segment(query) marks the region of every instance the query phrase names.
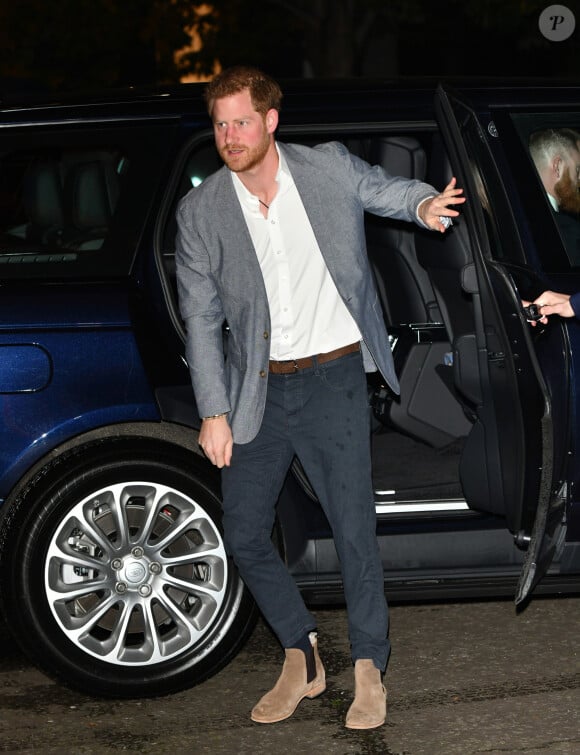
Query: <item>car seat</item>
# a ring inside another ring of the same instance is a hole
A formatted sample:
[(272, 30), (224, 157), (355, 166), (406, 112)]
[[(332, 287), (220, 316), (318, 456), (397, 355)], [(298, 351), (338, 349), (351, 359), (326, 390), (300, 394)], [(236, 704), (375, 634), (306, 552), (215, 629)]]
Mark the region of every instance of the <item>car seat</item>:
[(107, 235), (110, 222), (119, 197), (119, 182), (118, 175), (110, 159), (103, 158), (78, 163), (70, 168), (66, 186), (66, 193), (69, 212), (69, 222), (65, 235), (65, 246), (79, 250), (95, 250), (101, 247)]
[[(417, 253), (419, 262), (429, 274), (452, 347), (454, 387), (458, 390), (466, 412), (470, 413), (478, 399), (478, 377), (475, 373), (477, 362), (475, 339), (475, 322), (472, 295), (477, 288), (468, 234), (464, 219), (459, 215), (445, 234), (423, 232), (417, 236)], [(434, 157), (430, 164), (428, 179), (436, 186), (446, 186), (453, 174), (445, 150), (441, 147), (434, 151)]]
[(31, 164), (25, 174), (23, 180), (23, 187), (22, 200), (27, 219), (24, 233), (27, 241), (48, 246), (57, 246), (61, 245), (65, 222), (65, 217), (62, 180), (59, 165), (56, 161), (48, 159), (42, 159)]
[[(432, 232), (422, 231), (416, 224), (369, 217), (367, 224), (369, 256), (374, 269), (388, 327), (396, 339), (394, 354), (401, 390), (400, 397), (385, 400), (386, 389), (379, 390), (380, 402), (372, 400), (383, 421), (432, 446), (442, 447), (468, 434), (471, 424), (454, 392), (449, 339), (429, 272), (421, 265), (417, 255), (417, 243), (424, 233), (435, 236)], [(390, 136), (374, 140), (370, 150), (370, 161), (380, 164), (389, 174), (424, 180), (427, 167), (427, 157), (419, 141), (412, 136)]]
[[(442, 322), (436, 299), (428, 274), (418, 262), (415, 247), (415, 225), (368, 214), (366, 221), (367, 245), (369, 256), (374, 270), (387, 324), (394, 325), (409, 323)], [(380, 165), (391, 175), (413, 179), (424, 180), (426, 168), (426, 154), (419, 141), (415, 137), (399, 136), (390, 136), (372, 139), (369, 150), (369, 162)]]

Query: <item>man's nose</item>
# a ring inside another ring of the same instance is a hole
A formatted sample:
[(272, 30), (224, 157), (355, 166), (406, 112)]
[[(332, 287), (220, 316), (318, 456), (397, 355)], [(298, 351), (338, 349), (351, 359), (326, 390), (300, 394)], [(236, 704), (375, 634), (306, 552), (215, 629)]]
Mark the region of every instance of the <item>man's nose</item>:
[(225, 140), (226, 144), (227, 144), (235, 142), (236, 134), (235, 126), (233, 125), (229, 125), (226, 127)]

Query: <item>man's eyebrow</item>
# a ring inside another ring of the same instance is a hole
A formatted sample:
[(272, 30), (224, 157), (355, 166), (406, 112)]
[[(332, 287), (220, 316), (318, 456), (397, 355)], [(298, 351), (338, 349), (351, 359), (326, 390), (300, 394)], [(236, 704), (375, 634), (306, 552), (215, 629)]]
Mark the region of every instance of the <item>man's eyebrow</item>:
[[(241, 115), (234, 118), (230, 119), (231, 122), (241, 121), (242, 120), (249, 120), (252, 118), (252, 114), (249, 114), (245, 115)], [(228, 119), (221, 118), (223, 119), (214, 118), (213, 121), (218, 123), (223, 122), (224, 122)]]

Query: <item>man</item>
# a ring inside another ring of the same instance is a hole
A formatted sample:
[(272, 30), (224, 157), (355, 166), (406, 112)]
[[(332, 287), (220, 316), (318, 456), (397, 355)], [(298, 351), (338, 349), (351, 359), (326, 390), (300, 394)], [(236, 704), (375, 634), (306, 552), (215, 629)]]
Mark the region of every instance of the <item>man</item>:
[(580, 264), (580, 154), (576, 132), (569, 129), (547, 129), (533, 133), (529, 142), (530, 153), (547, 194), (560, 233), (570, 259), (573, 264)]
[[(393, 177), (350, 154), (342, 144), (332, 143), (313, 148), (277, 143), (275, 137), (282, 95), (277, 83), (257, 69), (238, 67), (221, 72), (207, 87), (206, 99), (218, 151), (226, 165), (183, 199), (178, 210), (177, 272), (181, 312), (187, 328), (186, 351), (202, 425), (198, 441), (210, 461), (222, 470), (225, 543), (242, 576), (286, 653), (279, 681), (252, 709), (252, 720), (270, 724), (290, 717), (303, 697), (314, 698), (325, 690), (325, 672), (318, 653), (315, 622), (271, 540), (276, 501), (294, 454), (299, 456), (330, 522), (342, 570), (355, 675), (355, 699), (347, 715), (346, 727), (360, 729), (379, 727), (386, 719), (386, 694), (381, 678), (390, 652), (382, 567), (375, 534), (376, 522), (371, 478), (369, 416), (364, 368), (380, 370), (394, 391), (399, 391), (389, 343), (365, 247), (363, 211), (414, 221), (436, 231), (445, 232), (441, 218), (459, 215), (447, 206), (464, 202), (453, 179), (442, 194), (424, 183)], [(229, 326), (227, 360), (223, 356), (222, 329), (224, 318)]]

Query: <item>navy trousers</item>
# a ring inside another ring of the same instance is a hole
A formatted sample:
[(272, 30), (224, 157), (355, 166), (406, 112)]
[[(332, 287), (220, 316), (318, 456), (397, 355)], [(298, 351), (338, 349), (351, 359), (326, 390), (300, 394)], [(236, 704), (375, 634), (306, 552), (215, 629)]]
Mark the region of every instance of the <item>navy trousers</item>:
[(334, 541), (340, 561), (347, 607), (352, 659), (371, 658), (377, 668), (385, 669), (389, 653), (387, 605), (384, 594), (383, 573), (376, 536), (376, 517), (371, 475), (370, 420), (366, 382), (360, 351), (287, 375), (269, 374), (267, 400), (264, 417), (259, 433), (249, 444), (234, 444), (231, 466), (222, 470), (225, 542), (242, 576), (263, 614), (284, 647), (291, 646), (316, 626), (314, 618), (306, 608), (295, 581), (286, 568), (271, 540), (276, 502), (294, 454), (298, 456), (318, 497), (332, 528)]

